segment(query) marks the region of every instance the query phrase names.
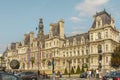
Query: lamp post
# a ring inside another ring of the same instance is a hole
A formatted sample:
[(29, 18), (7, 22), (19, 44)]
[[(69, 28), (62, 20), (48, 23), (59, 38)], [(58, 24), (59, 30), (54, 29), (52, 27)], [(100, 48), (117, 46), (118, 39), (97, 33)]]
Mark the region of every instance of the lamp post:
[(71, 59), (68, 59), (67, 61), (69, 65), (69, 79), (70, 77), (70, 69), (71, 65), (70, 67), (71, 61)]

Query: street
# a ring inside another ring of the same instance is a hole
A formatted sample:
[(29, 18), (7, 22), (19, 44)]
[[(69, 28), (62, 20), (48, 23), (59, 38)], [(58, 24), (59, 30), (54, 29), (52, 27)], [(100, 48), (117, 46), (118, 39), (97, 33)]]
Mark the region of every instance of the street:
[[(85, 78), (55, 78), (55, 80), (101, 80), (103, 79), (93, 78), (87, 79)], [(53, 80), (53, 78), (48, 79), (44, 79), (40, 78), (37, 80)]]

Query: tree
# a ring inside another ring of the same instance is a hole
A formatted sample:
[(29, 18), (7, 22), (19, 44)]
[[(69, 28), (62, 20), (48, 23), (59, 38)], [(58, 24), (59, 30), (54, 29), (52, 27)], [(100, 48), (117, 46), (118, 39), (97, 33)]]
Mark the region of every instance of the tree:
[(64, 74), (68, 74), (67, 68), (65, 68)]
[(80, 73), (80, 69), (79, 64), (76, 71), (76, 74), (79, 74)]
[(31, 60), (32, 67), (33, 69), (33, 65), (35, 61), (35, 57), (31, 57), (30, 62)]
[(112, 53), (111, 58), (111, 67), (115, 68), (116, 69), (120, 67), (120, 45), (117, 47), (116, 48), (114, 51), (114, 53)]
[(71, 73), (72, 74), (74, 74), (74, 70), (72, 66)]

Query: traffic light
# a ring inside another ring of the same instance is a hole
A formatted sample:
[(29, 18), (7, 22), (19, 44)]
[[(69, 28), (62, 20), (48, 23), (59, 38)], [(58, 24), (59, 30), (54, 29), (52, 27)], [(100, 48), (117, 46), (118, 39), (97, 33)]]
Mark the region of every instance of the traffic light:
[(99, 61), (103, 60), (102, 59), (102, 55), (99, 55)]

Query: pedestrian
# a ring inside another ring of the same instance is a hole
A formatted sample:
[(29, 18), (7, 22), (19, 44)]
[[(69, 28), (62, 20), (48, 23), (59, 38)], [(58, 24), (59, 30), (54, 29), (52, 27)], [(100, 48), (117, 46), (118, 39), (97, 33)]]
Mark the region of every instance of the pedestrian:
[(43, 73), (43, 79), (46, 79), (46, 74), (44, 70)]
[(38, 76), (40, 79), (40, 71), (38, 69)]
[(55, 80), (56, 76), (56, 74), (54, 70), (53, 72), (53, 80)]
[(62, 73), (61, 70), (59, 76), (60, 74), (60, 78), (62, 78)]
[(100, 70), (96, 69), (96, 78), (99, 78), (99, 71)]
[(94, 79), (95, 75), (95, 70), (93, 68), (91, 71), (91, 77), (93, 77)]

